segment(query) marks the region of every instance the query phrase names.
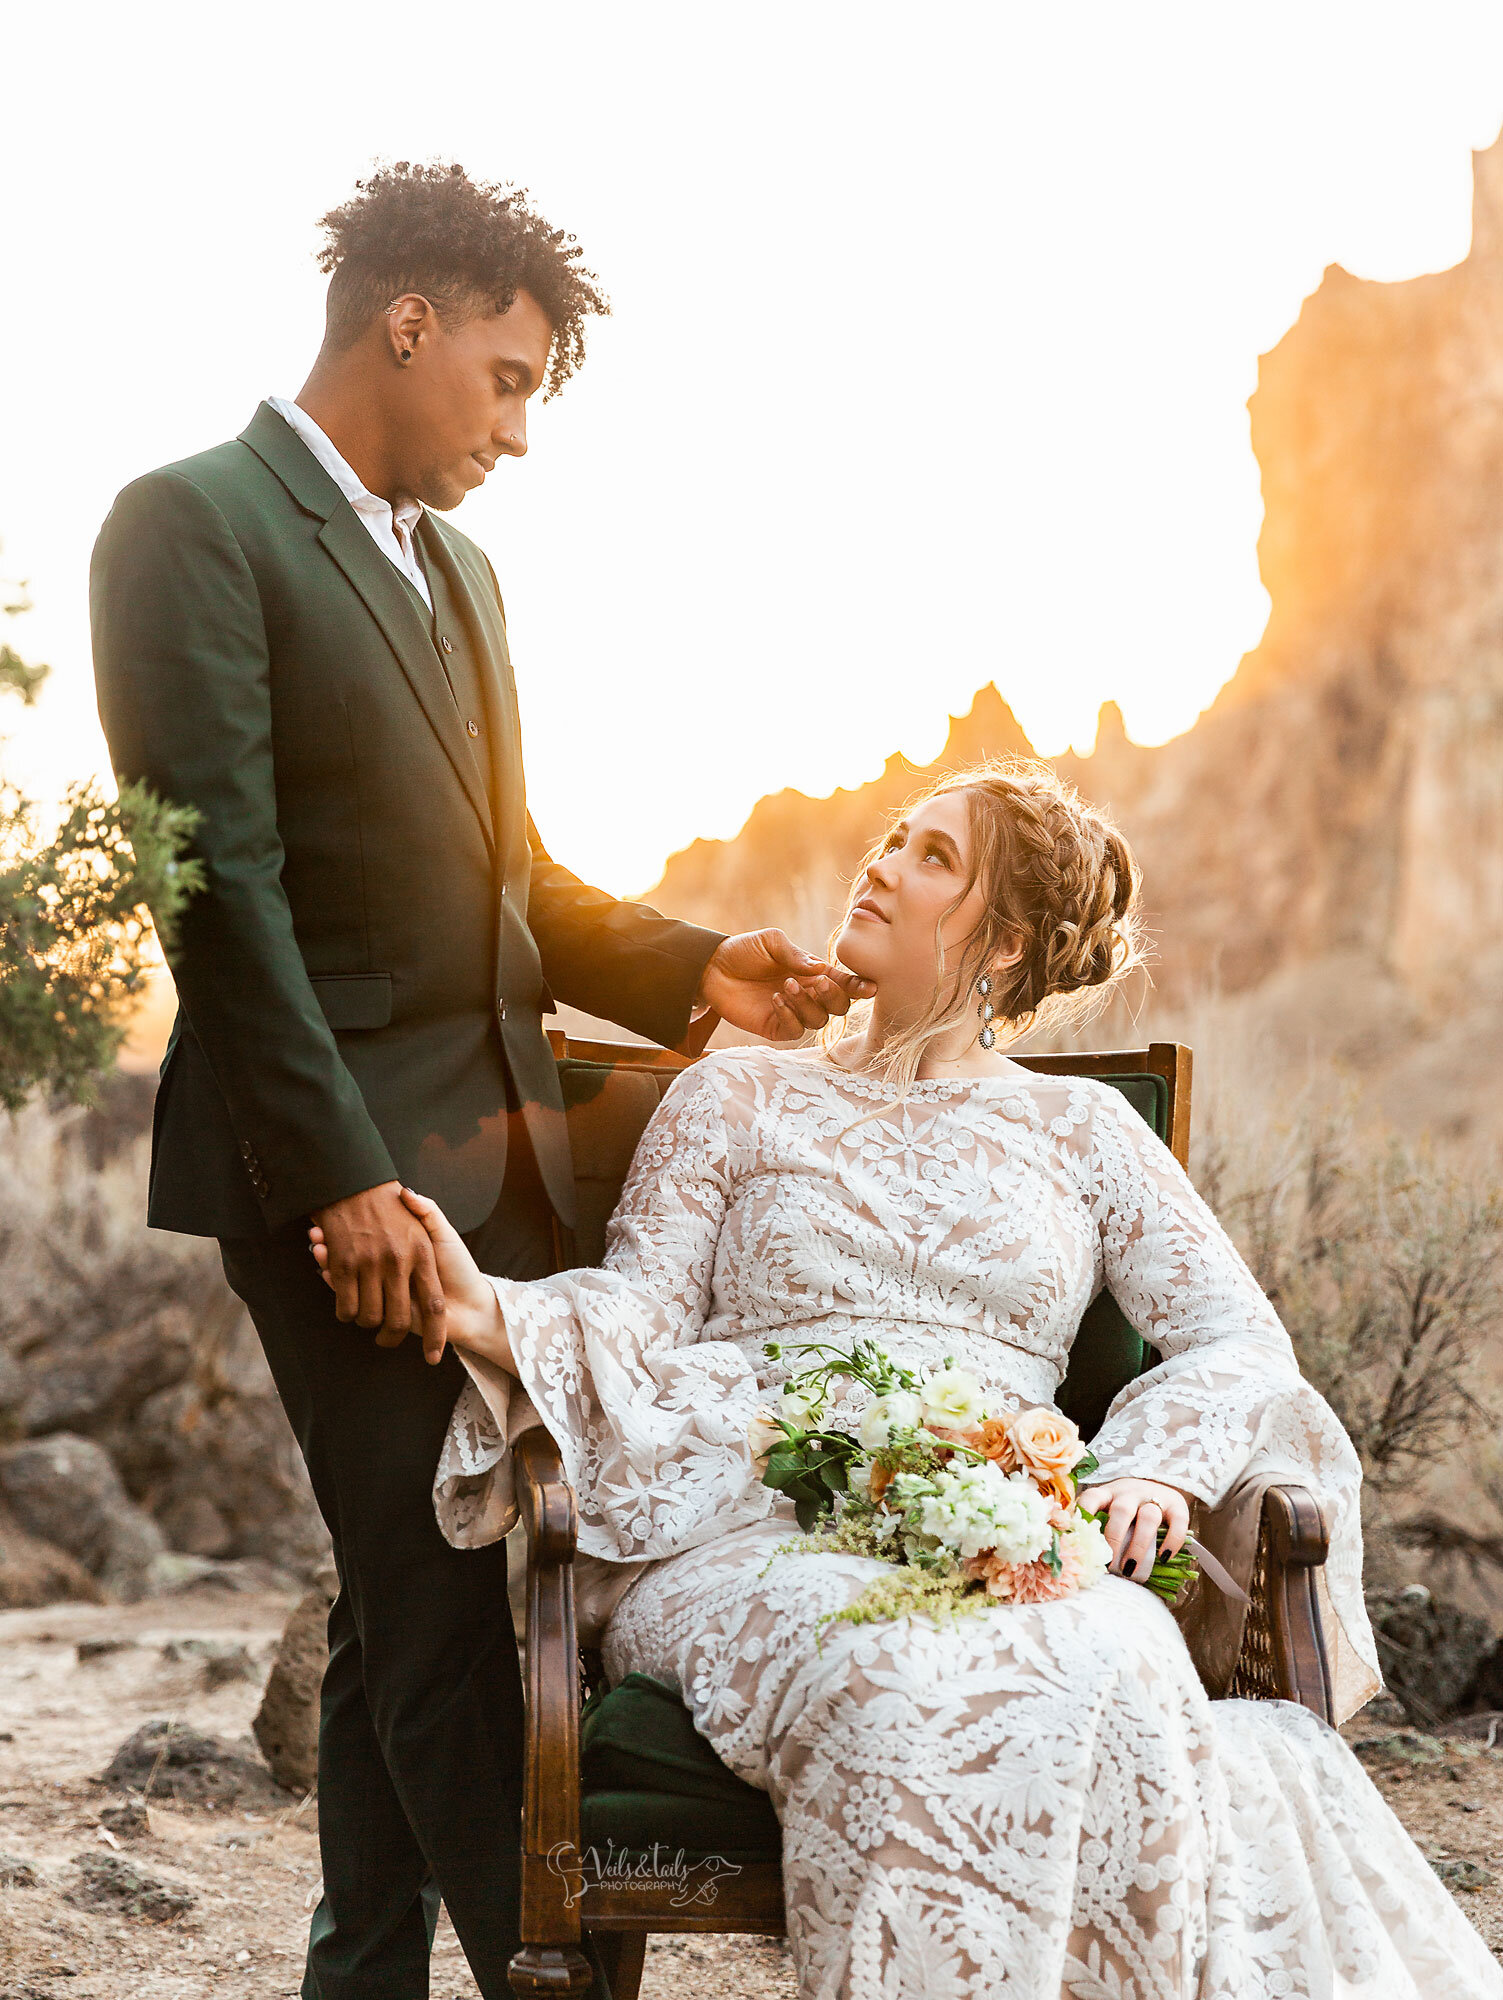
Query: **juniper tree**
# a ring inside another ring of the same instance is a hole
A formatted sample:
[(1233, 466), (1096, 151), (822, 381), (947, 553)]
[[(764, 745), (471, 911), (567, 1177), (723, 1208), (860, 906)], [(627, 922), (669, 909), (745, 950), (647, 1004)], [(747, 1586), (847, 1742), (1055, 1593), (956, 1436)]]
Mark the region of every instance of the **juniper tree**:
[[(152, 930), (168, 935), (184, 901), (202, 882), (199, 863), (181, 858), (194, 824), (191, 812), (168, 805), (140, 787), (128, 787), (113, 801), (95, 779), (68, 788), (56, 826), (44, 830), (38, 807), (0, 777), (0, 1104), (14, 1111), (37, 1086), (80, 1100), (90, 1096), (94, 1079), (112, 1064), (153, 967)], [(28, 664), (10, 644), (0, 643), (0, 686), (31, 706), (49, 673), (47, 666)], [(23, 589), (0, 587), (0, 612), (12, 618), (29, 607)]]

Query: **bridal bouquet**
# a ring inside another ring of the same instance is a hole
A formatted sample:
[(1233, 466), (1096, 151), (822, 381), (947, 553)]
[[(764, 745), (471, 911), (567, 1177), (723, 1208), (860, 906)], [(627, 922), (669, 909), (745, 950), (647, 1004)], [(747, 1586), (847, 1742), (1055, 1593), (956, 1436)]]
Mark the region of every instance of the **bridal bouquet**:
[[(1097, 1466), (1074, 1423), (1049, 1406), (993, 1415), (980, 1384), (951, 1360), (923, 1376), (901, 1365), (870, 1340), (842, 1349), (823, 1343), (765, 1344), (769, 1360), (801, 1353), (821, 1357), (784, 1384), (777, 1404), (759, 1409), (750, 1431), (765, 1484), (792, 1499), (803, 1538), (786, 1549), (843, 1551), (882, 1558), (895, 1567), (893, 1577), (873, 1585), (838, 1616), (855, 1624), (918, 1612), (941, 1615), (997, 1602), (1042, 1603), (1088, 1588), (1107, 1574), (1111, 1558), (1100, 1515), (1078, 1506), (1077, 1492)], [(863, 1384), (874, 1393), (854, 1432), (824, 1424), (835, 1383), (841, 1380)], [(1155, 1563), (1146, 1586), (1171, 1603), (1196, 1573), (1195, 1559), (1183, 1550)]]

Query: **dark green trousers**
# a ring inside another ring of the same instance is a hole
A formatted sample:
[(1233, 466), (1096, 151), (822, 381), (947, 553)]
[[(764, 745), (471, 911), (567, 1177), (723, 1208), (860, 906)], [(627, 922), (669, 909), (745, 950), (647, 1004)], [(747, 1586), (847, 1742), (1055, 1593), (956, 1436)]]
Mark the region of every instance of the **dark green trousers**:
[[(425, 2000), (432, 1935), (441, 1896), (485, 2000), (506, 2000), (506, 1966), (519, 1945), (522, 1692), (503, 1545), (458, 1552), (439, 1533), (430, 1496), (438, 1455), (465, 1373), (452, 1351), (430, 1368), (414, 1337), (395, 1350), (378, 1349), (371, 1332), (339, 1323), (300, 1224), (270, 1236), (221, 1240), (225, 1275), (252, 1315), (331, 1535), (341, 1586), (329, 1620), (330, 1658), (323, 1689), (319, 1753), (319, 1821), (324, 1883), (310, 1938), (303, 2000)], [(494, 1214), (466, 1239), (482, 1269), (502, 1276), (539, 1276), (551, 1267), (550, 1212), (519, 1117), (514, 1117), (506, 1185)]]

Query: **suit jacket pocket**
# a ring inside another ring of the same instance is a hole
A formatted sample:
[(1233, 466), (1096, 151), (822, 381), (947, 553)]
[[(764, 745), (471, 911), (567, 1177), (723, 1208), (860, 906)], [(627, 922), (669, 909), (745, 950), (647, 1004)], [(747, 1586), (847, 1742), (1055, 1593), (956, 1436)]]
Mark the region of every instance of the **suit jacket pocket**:
[(356, 974), (312, 976), (311, 982), (329, 1026), (336, 1031), (377, 1029), (390, 1024), (392, 1012), (392, 979), (389, 973)]

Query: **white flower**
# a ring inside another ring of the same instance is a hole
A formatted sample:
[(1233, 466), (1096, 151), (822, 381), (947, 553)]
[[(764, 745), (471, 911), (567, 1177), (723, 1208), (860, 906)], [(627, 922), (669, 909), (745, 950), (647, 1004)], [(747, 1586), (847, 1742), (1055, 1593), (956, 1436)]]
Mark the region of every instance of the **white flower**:
[(951, 1430), (963, 1430), (980, 1421), (984, 1411), (984, 1391), (981, 1384), (966, 1371), (948, 1367), (927, 1378), (922, 1387), (922, 1408), (925, 1421)]
[(870, 1461), (863, 1461), (852, 1464), (848, 1470), (847, 1481), (849, 1493), (860, 1501), (869, 1502), (870, 1496), (870, 1485), (873, 1467)]
[(764, 1462), (775, 1447), (785, 1441), (785, 1435), (777, 1425), (771, 1408), (764, 1404), (757, 1407), (748, 1426), (748, 1438), (753, 1458), (759, 1462)]
[(824, 1400), (818, 1394), (798, 1389), (791, 1382), (782, 1388), (777, 1414), (797, 1428), (806, 1430), (817, 1426), (824, 1412)]
[(908, 1530), (934, 1539), (963, 1558), (994, 1550), (1006, 1563), (1034, 1561), (1049, 1545), (1052, 1533), (1049, 1502), (1025, 1474), (1004, 1475), (995, 1464), (967, 1462), (941, 1471), (930, 1478), (900, 1475), (893, 1483), (893, 1491), (903, 1504)]
[(878, 1450), (890, 1443), (893, 1430), (917, 1428), (921, 1420), (922, 1410), (919, 1397), (910, 1392), (898, 1390), (876, 1399), (863, 1414), (858, 1431), (859, 1442), (866, 1450)]
[(1061, 1533), (1061, 1542), (1073, 1555), (1080, 1571), (1079, 1588), (1088, 1588), (1100, 1581), (1108, 1572), (1111, 1559), (1110, 1547), (1103, 1531), (1097, 1522), (1076, 1517)]

